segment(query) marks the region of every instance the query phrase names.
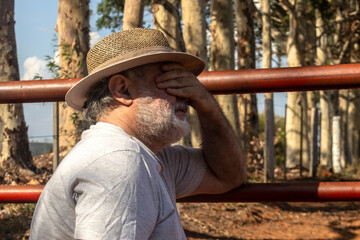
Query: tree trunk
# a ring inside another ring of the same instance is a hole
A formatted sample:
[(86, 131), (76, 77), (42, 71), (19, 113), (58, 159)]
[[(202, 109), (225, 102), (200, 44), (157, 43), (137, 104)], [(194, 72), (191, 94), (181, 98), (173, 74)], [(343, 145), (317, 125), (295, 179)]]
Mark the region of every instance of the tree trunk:
[(271, 68), (272, 53), (271, 42), (271, 28), (270, 7), (270, 0), (263, 0), (261, 1), (262, 13), (263, 11), (262, 18), (262, 50), (263, 54), (262, 61), (263, 68)]
[(353, 165), (357, 165), (359, 158), (359, 145), (360, 141), (359, 136), (360, 129), (358, 121), (359, 121), (360, 113), (360, 108), (359, 110), (360, 102), (360, 91), (357, 89), (351, 89), (349, 93), (349, 97), (350, 99), (348, 113), (349, 117), (348, 118), (348, 131), (349, 153), (349, 163)]
[[(204, 60), (207, 66), (206, 32), (205, 11), (205, 0), (182, 0), (181, 3), (182, 11), (183, 29), (183, 33), (186, 50), (189, 53), (197, 56)], [(202, 142), (201, 137), (201, 130), (196, 111), (192, 108), (189, 108), (189, 120), (191, 127), (191, 145), (197, 148), (201, 147)]]
[(185, 52), (185, 45), (183, 39), (181, 30), (179, 8), (180, 4), (179, 0), (152, 0), (152, 10), (154, 17), (153, 24), (156, 29), (162, 31), (168, 40), (172, 49), (178, 51)]
[[(332, 116), (330, 97), (330, 91), (320, 91), (320, 102), (321, 120), (320, 118), (321, 126), (321, 133), (320, 140), (321, 138), (320, 147), (320, 164), (324, 166), (331, 167), (332, 161), (332, 151), (328, 151), (332, 148), (332, 120), (331, 122)], [(316, 35), (316, 52), (315, 65), (326, 65), (327, 58), (326, 53), (326, 37), (324, 29), (324, 20), (322, 15), (319, 9), (315, 9)]]
[(358, 31), (356, 34), (355, 32), (352, 43), (351, 56), (351, 60), (350, 58), (351, 63), (359, 63), (360, 61), (360, 34)]
[(316, 107), (312, 107), (311, 110), (310, 116), (311, 135), (310, 140), (311, 138), (310, 145), (311, 147), (310, 152), (309, 171), (308, 176), (311, 177), (315, 177), (318, 163), (318, 150), (317, 146), (318, 134), (318, 110)]
[[(79, 78), (87, 75), (86, 62), (86, 55), (89, 49), (89, 0), (59, 0), (58, 11), (58, 16), (56, 28), (59, 38), (59, 64), (60, 70), (59, 74), (60, 78)], [(87, 126), (82, 117), (82, 114), (73, 110), (64, 103), (60, 109), (60, 117), (59, 121), (60, 127), (60, 138), (59, 143), (60, 147), (70, 149), (80, 139), (81, 133)]]
[[(315, 26), (316, 24), (316, 20), (314, 12), (315, 10), (312, 4), (308, 3), (306, 7), (305, 20), (305, 27), (304, 31), (306, 35), (306, 39), (304, 39), (305, 43), (305, 51), (304, 55), (305, 61), (305, 66), (312, 66), (315, 64), (316, 48), (316, 30)], [(309, 109), (309, 115), (311, 115), (311, 109)]]
[[(286, 151), (286, 165), (291, 168), (297, 166), (300, 162), (302, 157), (303, 162), (307, 161), (310, 154), (307, 147), (309, 142), (307, 131), (308, 129), (306, 125), (301, 128), (301, 116), (303, 116), (303, 120), (307, 118), (307, 103), (303, 93), (290, 92), (292, 93), (288, 93), (288, 103), (286, 125), (286, 144), (287, 142)], [(305, 34), (304, 29), (299, 26), (305, 26), (304, 20), (305, 0), (296, 1), (292, 0), (292, 4), (296, 3), (293, 10), (289, 10), (289, 26), (290, 24), (289, 35), (287, 45), (288, 66), (293, 67), (304, 66), (304, 42)], [(303, 149), (300, 149), (300, 145), (303, 145)], [(303, 143), (299, 144), (302, 138)], [(301, 134), (301, 130), (303, 130), (302, 137)], [(303, 108), (303, 115), (301, 112)], [(306, 120), (302, 122), (307, 122)]]
[(349, 138), (349, 117), (350, 95), (350, 91), (352, 90), (346, 89), (342, 89), (340, 90), (339, 91), (339, 109), (341, 125), (340, 135), (341, 137), (341, 167), (343, 168), (347, 166), (351, 163), (350, 147)]
[(328, 151), (331, 149), (332, 143), (332, 133), (331, 128), (332, 124), (331, 120), (333, 115), (332, 114), (330, 99), (330, 95), (329, 91), (320, 91), (320, 99), (321, 121), (321, 133), (320, 140), (321, 138), (320, 149), (320, 164), (326, 166), (331, 167), (332, 159), (332, 151)]
[[(307, 126), (307, 132), (308, 136), (307, 139), (309, 140), (308, 145), (308, 155), (309, 157), (306, 163), (305, 167), (308, 167), (309, 169), (313, 168), (313, 171), (317, 172), (316, 171), (311, 164), (313, 164), (311, 163), (317, 164), (317, 159), (319, 158), (314, 158), (314, 155), (312, 154), (313, 150), (318, 147), (317, 146), (318, 143), (315, 141), (313, 141), (314, 137), (313, 133), (314, 133), (313, 129), (311, 129), (315, 126), (311, 125), (316, 117), (316, 121), (318, 124), (318, 116), (314, 117), (313, 114), (314, 109), (316, 109), (316, 113), (318, 113), (318, 110), (316, 106), (317, 100), (316, 92), (312, 91), (309, 91), (305, 93), (307, 98), (307, 118), (306, 122)], [(313, 176), (313, 174), (309, 172), (309, 175)], [(316, 149), (316, 155), (318, 151)], [(317, 135), (318, 132), (315, 130)]]
[[(351, 105), (351, 109), (353, 109), (354, 113), (353, 113), (351, 118), (352, 120), (350, 124), (349, 123), (352, 135), (352, 153), (351, 151), (352, 157), (352, 163), (358, 167), (360, 166), (360, 124), (359, 126), (358, 121), (360, 118), (360, 91), (357, 89), (353, 89), (355, 90), (352, 90), (354, 96), (353, 97), (353, 104)], [(351, 55), (350, 62), (355, 63), (359, 63), (360, 61), (360, 37), (359, 30), (358, 32), (354, 34), (352, 41)], [(359, 11), (360, 5), (359, 1), (357, 6), (352, 7), (358, 11)], [(354, 5), (355, 3), (357, 1), (354, 1)]]
[(335, 30), (333, 35), (332, 52), (332, 58), (331, 60), (333, 64), (342, 64), (350, 62), (350, 52), (352, 44), (352, 33), (353, 29), (350, 27), (353, 25), (350, 20), (348, 15), (350, 11), (348, 1), (340, 0), (331, 1), (335, 10)]
[[(255, 46), (254, 27), (252, 6), (249, 0), (234, 0), (235, 11), (236, 25), (237, 37), (238, 69), (255, 69)], [(257, 107), (256, 94), (243, 94), (238, 96), (239, 120), (241, 128), (241, 133), (244, 150), (246, 150), (253, 155), (257, 155), (250, 146), (249, 142), (259, 137), (258, 114)]]
[[(266, 174), (265, 177), (265, 183), (268, 178), (272, 182), (274, 179), (274, 160), (275, 156), (274, 149), (274, 118), (273, 93), (265, 93), (265, 114), (264, 129), (265, 133), (264, 140), (264, 162)], [(270, 0), (262, 0), (261, 5), (263, 14), (262, 15), (262, 53), (263, 51), (262, 66), (264, 68), (271, 68), (272, 53), (271, 40), (271, 30), (270, 7)]]
[(359, 112), (358, 107), (360, 103), (360, 94), (358, 89), (352, 89), (348, 90), (344, 89), (339, 91), (339, 104), (341, 119), (341, 162), (342, 168), (347, 167), (357, 162), (359, 157), (359, 131), (358, 120), (360, 116)]
[[(36, 168), (33, 162), (29, 147), (27, 132), (27, 127), (25, 122), (22, 104), (0, 104), (0, 128), (2, 133), (0, 136), (0, 178), (4, 178), (5, 171), (9, 173), (10, 172), (16, 176), (24, 174), (30, 174), (37, 169)], [(14, 24), (14, 0), (0, 0), (0, 63), (0, 81), (16, 81), (20, 80), (19, 73)]]
[[(211, 56), (212, 70), (234, 70), (234, 40), (232, 0), (215, 0), (211, 2)], [(240, 136), (239, 115), (237, 105), (237, 95), (219, 95), (217, 99), (224, 113), (240, 140)]]
[(333, 163), (332, 165), (334, 173), (338, 173), (337, 174), (341, 172), (341, 147), (340, 138), (341, 140), (340, 127), (341, 123), (340, 116), (334, 116), (332, 122), (332, 131), (333, 135), (332, 142), (332, 149)]
[(236, 23), (236, 28), (238, 36), (237, 40), (238, 60), (238, 65), (239, 69), (255, 69), (255, 40), (254, 27), (253, 16), (251, 7), (250, 0), (234, 0), (235, 11)]
[(143, 23), (144, 8), (145, 4), (145, 0), (125, 0), (124, 12), (123, 19), (123, 30), (126, 30), (132, 28), (142, 27)]

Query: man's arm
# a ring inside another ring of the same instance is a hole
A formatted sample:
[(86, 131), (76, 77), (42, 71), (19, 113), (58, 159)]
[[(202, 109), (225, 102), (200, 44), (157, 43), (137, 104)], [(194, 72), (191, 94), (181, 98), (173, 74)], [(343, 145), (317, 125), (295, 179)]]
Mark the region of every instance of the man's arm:
[(208, 166), (208, 168), (202, 181), (197, 189), (193, 194), (206, 193), (220, 193), (228, 191), (239, 186), (246, 181), (246, 163), (239, 143), (235, 134), (217, 102), (198, 80), (194, 75), (186, 71), (179, 64), (167, 64), (162, 67), (164, 73), (156, 77), (155, 81), (158, 83), (158, 87), (164, 89), (171, 95), (185, 98), (188, 104), (194, 108), (198, 114), (201, 126), (203, 139), (203, 154)]
[(239, 186), (246, 181), (246, 161), (236, 135), (215, 99), (211, 96), (212, 101), (207, 104), (212, 107), (209, 111), (203, 112), (201, 110), (197, 110), (202, 132), (203, 147), (202, 147), (208, 166), (208, 168), (202, 181), (194, 194), (203, 193), (220, 193), (228, 191)]

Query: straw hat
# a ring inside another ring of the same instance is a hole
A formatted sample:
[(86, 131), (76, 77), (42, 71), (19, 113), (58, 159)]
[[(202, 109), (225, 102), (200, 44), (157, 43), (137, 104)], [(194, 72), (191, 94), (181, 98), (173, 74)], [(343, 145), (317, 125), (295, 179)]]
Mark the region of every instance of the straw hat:
[(94, 84), (105, 78), (115, 74), (129, 69), (135, 67), (146, 64), (160, 62), (176, 62), (181, 64), (189, 71), (193, 73), (197, 76), (203, 71), (205, 64), (200, 58), (186, 53), (176, 52), (172, 51), (168, 42), (164, 35), (158, 30), (142, 28), (135, 28), (129, 30), (117, 32), (109, 35), (100, 40), (87, 54), (87, 66), (89, 75), (81, 80), (70, 89), (66, 94), (65, 99), (68, 105), (73, 108), (81, 111), (84, 104), (87, 99), (87, 94)]

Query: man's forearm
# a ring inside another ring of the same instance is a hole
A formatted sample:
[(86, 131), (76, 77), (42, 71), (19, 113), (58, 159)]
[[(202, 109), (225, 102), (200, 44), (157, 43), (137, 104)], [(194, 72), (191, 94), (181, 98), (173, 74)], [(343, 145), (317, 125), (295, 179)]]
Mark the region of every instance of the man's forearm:
[(198, 114), (202, 130), (203, 142), (203, 149), (205, 157), (209, 167), (218, 180), (224, 183), (225, 186), (229, 188), (228, 190), (238, 186), (242, 183), (246, 181), (246, 161), (236, 135), (215, 99), (211, 96), (209, 104), (210, 108), (206, 111), (198, 111)]

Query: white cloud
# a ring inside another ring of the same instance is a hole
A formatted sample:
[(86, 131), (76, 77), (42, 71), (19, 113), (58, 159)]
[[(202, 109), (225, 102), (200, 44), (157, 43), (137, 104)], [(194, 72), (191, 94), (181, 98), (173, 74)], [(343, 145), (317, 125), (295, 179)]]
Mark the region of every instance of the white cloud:
[(59, 65), (59, 51), (58, 50), (54, 52), (54, 57), (53, 58), (55, 62), (56, 65)]
[(89, 33), (90, 37), (90, 48), (96, 43), (100, 40), (100, 34), (97, 32), (91, 32)]
[(44, 60), (36, 58), (38, 57), (36, 56), (32, 56), (34, 57), (30, 57), (25, 60), (23, 65), (24, 73), (22, 79), (23, 80), (33, 80), (36, 75), (40, 75), (43, 79), (48, 79), (52, 76), (48, 69), (46, 65), (48, 63)]

